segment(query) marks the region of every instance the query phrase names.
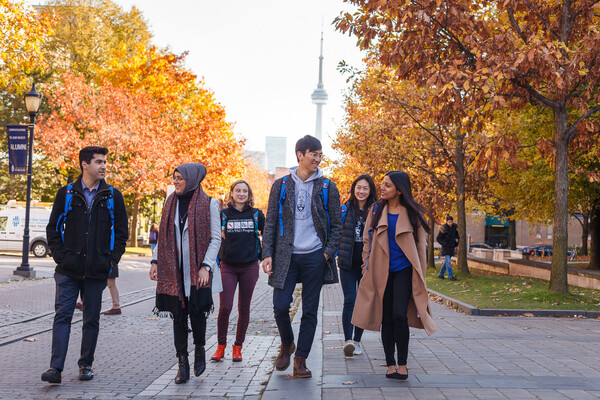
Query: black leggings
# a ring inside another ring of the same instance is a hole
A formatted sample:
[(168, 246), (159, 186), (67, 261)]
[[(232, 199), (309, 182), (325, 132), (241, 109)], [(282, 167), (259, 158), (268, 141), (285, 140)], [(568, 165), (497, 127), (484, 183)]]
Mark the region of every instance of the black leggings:
[[(188, 324), (188, 316), (185, 316), (185, 320), (173, 320), (174, 341), (176, 350), (177, 357), (184, 355), (188, 356), (188, 335), (189, 331)], [(193, 335), (194, 343), (196, 347), (205, 346), (206, 324), (206, 318), (202, 312), (198, 314), (189, 315), (189, 321), (190, 319)], [(186, 314), (189, 307), (188, 302), (186, 297), (186, 308), (182, 312)]]
[(386, 358), (386, 362), (388, 366), (396, 366), (394, 350), (397, 349), (398, 365), (403, 366), (407, 364), (409, 336), (410, 335), (407, 317), (407, 310), (409, 301), (412, 296), (412, 265), (400, 271), (394, 272), (390, 271), (383, 299), (383, 314), (381, 334), (382, 341)]

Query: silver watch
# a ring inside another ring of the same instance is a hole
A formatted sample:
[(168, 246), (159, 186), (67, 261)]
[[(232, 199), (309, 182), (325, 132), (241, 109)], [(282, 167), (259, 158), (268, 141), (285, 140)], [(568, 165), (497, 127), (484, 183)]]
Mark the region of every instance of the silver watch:
[(206, 265), (201, 266), (204, 268), (209, 272), (211, 271), (211, 267)]

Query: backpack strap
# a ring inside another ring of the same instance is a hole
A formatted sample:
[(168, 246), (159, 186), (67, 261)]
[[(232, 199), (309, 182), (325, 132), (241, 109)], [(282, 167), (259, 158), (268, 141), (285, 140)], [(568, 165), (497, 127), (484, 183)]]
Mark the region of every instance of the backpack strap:
[(321, 192), (321, 196), (327, 219), (328, 229), (328, 236), (330, 232), (330, 221), (328, 209), (328, 192), (330, 181), (329, 179), (325, 179), (322, 184)]
[(259, 227), (259, 212), (258, 210), (254, 213), (253, 218), (254, 226), (254, 230), (256, 241), (256, 245), (257, 251), (260, 257), (261, 248), (260, 250)]
[(110, 214), (111, 222), (111, 232), (110, 251), (112, 252), (114, 249), (115, 234), (114, 225), (115, 218), (114, 197), (114, 190), (113, 186), (110, 186), (110, 189), (111, 195), (107, 200), (107, 208)]
[(346, 204), (345, 204), (341, 206), (342, 225), (342, 227), (345, 223), (345, 220), (347, 216), (348, 212), (348, 208)]
[(283, 236), (284, 231), (283, 226), (283, 220), (282, 216), (283, 210), (283, 201), (285, 200), (286, 196), (286, 186), (287, 176), (282, 177), (282, 185), (280, 190), (279, 201), (279, 209), (278, 213), (280, 229), (280, 236)]
[(59, 216), (56, 227), (56, 231), (61, 234), (61, 238), (64, 244), (64, 227), (67, 218), (68, 212), (72, 209), (71, 204), (73, 196), (72, 184), (68, 184), (67, 187), (63, 213)]
[(221, 228), (222, 230), (226, 230), (226, 226), (228, 217), (227, 216), (225, 212), (222, 212), (221, 215)]

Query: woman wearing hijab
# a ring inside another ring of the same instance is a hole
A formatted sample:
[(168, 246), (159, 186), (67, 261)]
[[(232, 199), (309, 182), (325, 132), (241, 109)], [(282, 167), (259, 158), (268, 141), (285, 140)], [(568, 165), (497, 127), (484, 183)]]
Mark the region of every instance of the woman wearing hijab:
[(158, 244), (155, 250), (150, 271), (150, 279), (157, 280), (156, 305), (154, 312), (161, 316), (170, 316), (173, 320), (174, 339), (179, 368), (175, 380), (176, 384), (186, 383), (190, 376), (190, 367), (188, 357), (188, 316), (191, 323), (195, 348), (194, 371), (195, 376), (201, 375), (206, 368), (205, 347), (206, 320), (213, 308), (212, 292), (217, 293), (222, 290), (219, 271), (216, 262), (221, 240), (219, 208), (218, 201), (209, 197), (204, 191), (201, 185), (207, 171), (205, 166), (199, 163), (187, 163), (179, 166), (174, 172), (172, 178), (176, 190), (167, 199), (164, 206), (159, 229)]

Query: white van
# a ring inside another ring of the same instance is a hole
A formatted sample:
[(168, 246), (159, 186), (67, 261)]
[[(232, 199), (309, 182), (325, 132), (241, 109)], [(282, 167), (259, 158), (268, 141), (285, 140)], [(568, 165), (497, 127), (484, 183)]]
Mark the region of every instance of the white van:
[[(0, 207), (0, 251), (22, 251), (23, 247), (23, 237), (25, 222), (25, 217), (26, 207), (24, 202), (18, 202), (14, 200), (10, 200), (6, 205)], [(51, 204), (45, 203), (32, 203), (30, 209), (30, 249), (36, 257), (44, 257), (49, 254), (49, 250), (46, 235), (46, 227), (48, 223), (51, 212)]]

